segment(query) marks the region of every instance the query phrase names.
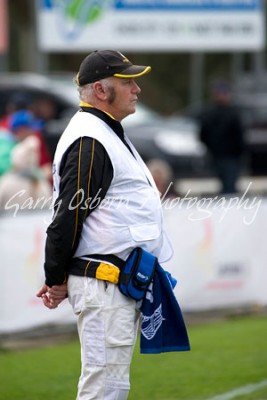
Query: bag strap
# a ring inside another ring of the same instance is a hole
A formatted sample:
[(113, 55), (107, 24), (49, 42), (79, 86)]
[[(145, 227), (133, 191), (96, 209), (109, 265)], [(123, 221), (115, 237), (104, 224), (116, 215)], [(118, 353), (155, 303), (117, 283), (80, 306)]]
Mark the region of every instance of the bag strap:
[(125, 261), (118, 257), (112, 254), (89, 254), (91, 255), (87, 255), (83, 256), (83, 257), (95, 259), (101, 261), (105, 261), (113, 264), (119, 268), (120, 269), (122, 269), (125, 263)]

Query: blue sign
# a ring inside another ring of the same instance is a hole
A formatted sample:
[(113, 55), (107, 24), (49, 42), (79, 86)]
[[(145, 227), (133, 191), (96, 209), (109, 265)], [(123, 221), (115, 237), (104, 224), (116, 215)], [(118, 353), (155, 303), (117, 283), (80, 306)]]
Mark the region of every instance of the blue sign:
[(53, 1), (51, 0), (41, 0), (41, 4), (43, 8), (45, 8), (49, 9), (53, 7)]
[(264, 49), (265, 43), (265, 37), (264, 4), (263, 0), (37, 0), (39, 5), (38, 18), (40, 45), (45, 51), (62, 51), (85, 50), (99, 48), (119, 48), (123, 51), (164, 51), (168, 50), (213, 51), (243, 51)]
[(189, 11), (224, 11), (254, 11), (258, 10), (262, 8), (262, 0), (231, 0), (233, 1), (225, 0), (157, 0), (115, 0), (115, 8), (117, 9), (130, 10), (128, 9), (137, 10), (166, 10)]

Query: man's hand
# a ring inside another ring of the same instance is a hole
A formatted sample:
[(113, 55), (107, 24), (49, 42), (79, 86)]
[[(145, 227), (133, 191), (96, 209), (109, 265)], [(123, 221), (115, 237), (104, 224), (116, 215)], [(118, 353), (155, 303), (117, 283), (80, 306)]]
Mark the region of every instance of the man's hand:
[(57, 308), (57, 307), (67, 296), (67, 283), (65, 283), (61, 285), (55, 285), (50, 288), (45, 284), (43, 285), (37, 293), (36, 296), (42, 298), (43, 303), (47, 308), (52, 309)]

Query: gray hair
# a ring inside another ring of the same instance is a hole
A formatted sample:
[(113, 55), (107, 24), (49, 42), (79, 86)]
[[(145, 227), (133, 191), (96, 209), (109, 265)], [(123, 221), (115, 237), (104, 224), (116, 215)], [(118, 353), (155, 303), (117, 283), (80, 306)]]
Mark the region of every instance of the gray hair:
[[(74, 81), (76, 83), (78, 92), (79, 93), (79, 97), (81, 101), (88, 102), (92, 101), (94, 98), (94, 96), (93, 83), (89, 83), (82, 86), (79, 86), (77, 79), (75, 76)], [(104, 89), (108, 89), (112, 86), (110, 77), (102, 79), (101, 78), (101, 82), (104, 88)]]

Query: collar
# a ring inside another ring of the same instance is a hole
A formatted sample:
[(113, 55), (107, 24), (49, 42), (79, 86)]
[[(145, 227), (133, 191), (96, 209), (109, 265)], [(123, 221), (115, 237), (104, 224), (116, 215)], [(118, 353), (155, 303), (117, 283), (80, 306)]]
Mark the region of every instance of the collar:
[(81, 111), (90, 113), (96, 116), (105, 122), (123, 141), (124, 137), (124, 133), (123, 128), (120, 122), (118, 121), (110, 114), (94, 107), (94, 106), (89, 103), (83, 102), (84, 101), (80, 102)]
[[(95, 108), (94, 106), (89, 103), (87, 103), (83, 101), (80, 102), (80, 107), (84, 107)], [(114, 120), (115, 120), (115, 119), (110, 113), (103, 111), (104, 113), (108, 115), (108, 116)]]

